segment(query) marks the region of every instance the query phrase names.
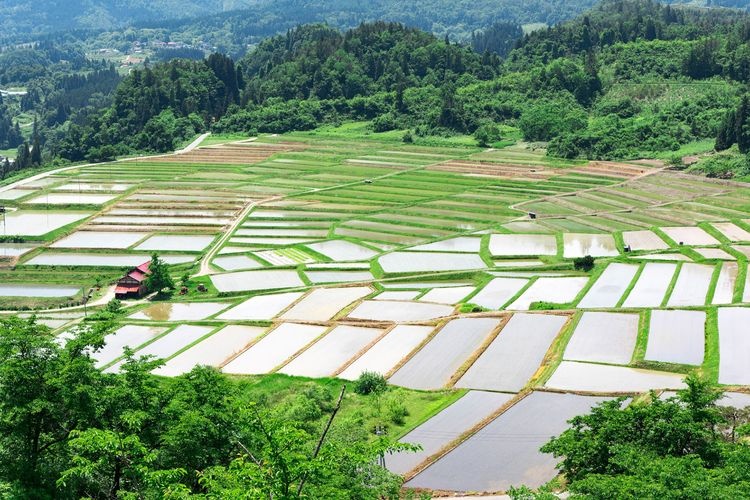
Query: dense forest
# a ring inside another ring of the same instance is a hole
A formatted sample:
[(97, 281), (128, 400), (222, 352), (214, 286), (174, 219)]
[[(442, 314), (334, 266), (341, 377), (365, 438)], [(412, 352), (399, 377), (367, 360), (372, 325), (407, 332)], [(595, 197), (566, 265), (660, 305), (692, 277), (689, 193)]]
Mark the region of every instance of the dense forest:
[[(687, 144), (716, 137), (728, 111), (737, 106), (750, 66), (750, 22), (747, 16), (733, 11), (683, 9), (645, 1), (611, 0), (571, 22), (524, 36), (504, 61), (497, 56), (503, 44), (493, 45), (491, 36), (475, 36), (475, 43), (484, 44), (485, 52), (480, 54), (468, 48), (395, 23), (369, 23), (343, 33), (323, 25), (304, 26), (265, 41), (236, 64), (226, 62), (239, 76), (237, 92), (219, 108), (206, 99), (189, 109), (170, 104), (169, 97), (191, 86), (175, 78), (176, 70), (199, 79), (207, 63), (170, 63), (147, 70), (163, 96), (141, 120), (119, 115), (118, 108), (99, 114), (119, 124), (103, 124), (92, 116), (87, 127), (98, 132), (109, 130), (103, 137), (129, 137), (119, 149), (146, 147), (162, 152), (175, 141), (152, 144), (134, 138), (148, 121), (165, 111), (159, 131), (172, 130), (177, 141), (191, 129), (181, 125), (193, 112), (217, 131), (257, 133), (307, 129), (344, 120), (370, 120), (374, 131), (412, 130), (416, 135), (474, 133), (484, 125), (517, 127), (526, 141), (549, 142), (549, 155), (603, 159), (632, 158), (674, 151)], [(67, 146), (60, 148), (69, 159), (82, 159), (90, 148), (100, 148), (106, 141), (89, 141), (92, 136), (74, 127)], [(116, 93), (116, 99), (143, 97), (144, 93), (135, 91), (141, 71), (130, 75)], [(189, 122), (199, 128), (198, 119)]]
[(149, 1), (139, 0), (93, 0), (85, 2), (63, 2), (51, 0), (5, 0), (2, 5), (2, 14), (0, 14), (0, 27), (5, 34), (26, 33), (44, 33), (81, 28), (103, 29), (120, 27), (133, 22), (160, 19), (195, 17), (206, 14), (249, 7), (259, 3), (258, 0), (153, 0)]

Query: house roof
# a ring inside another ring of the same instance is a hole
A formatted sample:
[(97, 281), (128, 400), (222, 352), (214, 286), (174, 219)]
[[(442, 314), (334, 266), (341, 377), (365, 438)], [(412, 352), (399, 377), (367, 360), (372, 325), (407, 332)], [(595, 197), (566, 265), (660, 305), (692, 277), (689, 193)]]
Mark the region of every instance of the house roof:
[(139, 283), (143, 283), (149, 274), (150, 260), (134, 268), (122, 278), (119, 280), (118, 285), (125, 287), (137, 287), (136, 285), (132, 285), (125, 283), (123, 284), (122, 282), (129, 278)]
[(125, 294), (133, 292), (138, 292), (140, 287), (136, 285), (129, 285), (131, 286), (124, 285), (120, 285), (115, 288), (115, 294)]
[(127, 277), (129, 277), (139, 282), (141, 282), (145, 280), (147, 276), (146, 274), (138, 270), (134, 270), (129, 273), (128, 273)]

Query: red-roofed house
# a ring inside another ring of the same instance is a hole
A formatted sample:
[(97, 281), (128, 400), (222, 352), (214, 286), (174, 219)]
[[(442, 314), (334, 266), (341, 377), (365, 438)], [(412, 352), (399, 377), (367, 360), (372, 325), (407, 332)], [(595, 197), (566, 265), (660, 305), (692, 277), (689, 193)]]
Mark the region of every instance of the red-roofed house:
[(147, 290), (145, 284), (146, 279), (149, 273), (150, 260), (134, 268), (118, 281), (115, 290), (115, 298), (119, 300), (134, 298), (139, 298), (146, 294)]

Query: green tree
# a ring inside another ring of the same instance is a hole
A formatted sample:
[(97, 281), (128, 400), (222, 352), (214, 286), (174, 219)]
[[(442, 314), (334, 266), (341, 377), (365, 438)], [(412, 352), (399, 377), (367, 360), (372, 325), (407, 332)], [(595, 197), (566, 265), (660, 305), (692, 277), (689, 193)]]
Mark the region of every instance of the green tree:
[(355, 382), (354, 389), (357, 394), (365, 395), (374, 394), (378, 395), (384, 393), (387, 388), (387, 381), (384, 376), (375, 372), (363, 371)]
[(42, 148), (36, 118), (33, 123), (32, 144), (30, 152), (30, 161), (31, 165), (36, 166), (41, 165), (42, 161)]
[[(252, 405), (245, 411), (255, 438), (253, 442), (239, 442), (244, 454), (226, 466), (219, 466), (208, 469), (202, 474), (201, 484), (211, 498), (397, 498), (402, 479), (377, 465), (376, 460), (381, 454), (393, 451), (414, 449), (407, 445), (393, 445), (383, 438), (372, 442), (358, 438), (359, 432), (354, 429), (339, 430), (339, 434), (348, 438), (339, 437), (324, 440), (321, 436), (312, 436), (293, 422), (280, 417), (271, 410), (266, 410)], [(318, 445), (313, 448), (309, 443), (317, 441)]]
[(741, 153), (746, 153), (750, 152), (750, 98), (748, 95), (744, 95), (736, 112), (735, 117), (735, 140)]
[(556, 137), (585, 128), (587, 123), (587, 118), (584, 110), (574, 103), (562, 101), (542, 101), (528, 108), (522, 115), (519, 124), (525, 140), (530, 141), (548, 141)]
[(488, 147), (501, 139), (501, 135), (499, 127), (493, 123), (484, 123), (478, 127), (474, 133), (474, 137), (480, 147)]
[(169, 272), (169, 266), (161, 259), (157, 253), (153, 253), (151, 257), (149, 268), (149, 273), (145, 282), (146, 289), (150, 292), (155, 292), (164, 289), (174, 289), (174, 282)]
[[(722, 392), (701, 376), (690, 375), (685, 379), (686, 387), (674, 397), (663, 399), (652, 392), (650, 400), (625, 404), (624, 398), (604, 402), (597, 406), (587, 415), (576, 417), (570, 421), (571, 427), (543, 446), (541, 450), (563, 459), (558, 466), (569, 482), (573, 497), (592, 498), (745, 498), (750, 492), (750, 447), (736, 441), (737, 433), (742, 433), (747, 425), (748, 411), (720, 410), (716, 404)], [(515, 498), (547, 498), (543, 492), (537, 496), (527, 490), (516, 490)], [(732, 415), (733, 421), (727, 422), (726, 415)]]
[(95, 368), (86, 348), (101, 345), (102, 334), (112, 325), (104, 323), (79, 328), (78, 336), (61, 348), (50, 335), (48, 327), (36, 323), (34, 319), (25, 320), (13, 317), (0, 320), (0, 480), (15, 484), (30, 497), (44, 496), (44, 492), (54, 490), (54, 483), (67, 456), (66, 444), (74, 430), (90, 426), (96, 421), (98, 408), (95, 401), (102, 388), (102, 373)]

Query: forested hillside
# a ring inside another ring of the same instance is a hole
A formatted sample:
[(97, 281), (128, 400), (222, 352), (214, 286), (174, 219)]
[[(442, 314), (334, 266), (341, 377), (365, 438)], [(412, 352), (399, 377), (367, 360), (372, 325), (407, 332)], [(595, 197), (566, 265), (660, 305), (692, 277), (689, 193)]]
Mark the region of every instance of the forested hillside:
[[(402, 131), (405, 138), (474, 133), (482, 144), (494, 144), (502, 135), (545, 144), (550, 155), (571, 158), (614, 159), (675, 156), (710, 149), (722, 129), (724, 148), (738, 142), (736, 132), (727, 133), (728, 122), (747, 115), (737, 111), (750, 70), (750, 17), (736, 10), (678, 8), (644, 0), (609, 0), (574, 20), (509, 41), (515, 25), (501, 23), (473, 36), (472, 45), (483, 52), (398, 23), (374, 22), (343, 32), (325, 25), (305, 25), (264, 41), (239, 61), (217, 54), (204, 61), (174, 61), (131, 72), (114, 93), (108, 92), (117, 82), (117, 76), (105, 67), (74, 58), (38, 66), (45, 84), (33, 83), (22, 107), (37, 112), (47, 155), (59, 155), (68, 160), (99, 160), (139, 151), (167, 151), (199, 131), (258, 133), (303, 130), (355, 120), (368, 122), (372, 132)], [(744, 174), (746, 161), (730, 152), (727, 161), (695, 167), (716, 175)], [(86, 64), (97, 70), (88, 76), (67, 81), (49, 70), (57, 64)], [(53, 90), (80, 84), (76, 92), (55, 94)], [(53, 58), (41, 44), (35, 49), (52, 62)], [(497, 55), (510, 51), (504, 60)]]
[(124, 26), (133, 22), (192, 17), (257, 5), (260, 0), (156, 0), (152, 1), (134, 0), (94, 0), (83, 2), (75, 2), (48, 0), (33, 1), (25, 0), (6, 0), (0, 3), (0, 27), (4, 34), (43, 33), (81, 28), (106, 29)]
[(109, 30), (134, 24), (168, 31), (173, 39), (200, 37), (222, 47), (235, 49), (302, 24), (324, 22), (334, 27), (345, 29), (354, 27), (363, 22), (379, 20), (400, 22), (440, 35), (449, 34), (455, 38), (468, 39), (472, 31), (486, 27), (497, 21), (512, 21), (516, 23), (540, 23), (553, 24), (573, 17), (594, 4), (594, 0), (532, 0), (525, 2), (510, 0), (461, 0), (450, 2), (443, 0), (429, 0), (417, 2), (405, 2), (397, 0), (375, 0), (368, 2), (352, 2), (348, 0), (226, 0), (196, 1), (158, 0), (151, 2), (136, 0), (98, 0), (87, 2), (9, 0), (0, 4), (0, 26), (3, 37), (21, 36), (75, 29)]
[(351, 29), (364, 22), (384, 21), (397, 22), (432, 33), (441, 38), (448, 36), (455, 41), (469, 41), (473, 32), (486, 30), (495, 22), (509, 22), (515, 25), (554, 24), (574, 17), (594, 4), (596, 0), (531, 0), (525, 3), (512, 0), (460, 0), (453, 2), (442, 0), (431, 0), (416, 2), (404, 2), (393, 0), (374, 0), (370, 2), (352, 2), (348, 0), (280, 0), (273, 2), (264, 2), (249, 15), (246, 11), (231, 12), (195, 19), (166, 22), (159, 21), (136, 26), (135, 32), (140, 36), (149, 36), (153, 30), (169, 35), (170, 39), (186, 42), (201, 40), (230, 55), (242, 55), (248, 45), (304, 24), (321, 23), (343, 30)]

